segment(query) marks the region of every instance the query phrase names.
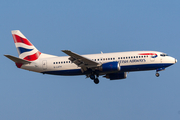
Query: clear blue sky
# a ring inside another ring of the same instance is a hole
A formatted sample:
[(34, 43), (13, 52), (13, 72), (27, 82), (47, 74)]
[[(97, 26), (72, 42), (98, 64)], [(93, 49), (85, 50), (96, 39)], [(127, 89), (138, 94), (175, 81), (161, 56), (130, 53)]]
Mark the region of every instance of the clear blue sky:
[(66, 55), (60, 50), (68, 49), (80, 54), (100, 53), (100, 51), (107, 52), (133, 51), (140, 50), (154, 50), (164, 52), (180, 60), (180, 0), (174, 0), (173, 1), (167, 0), (113, 0), (81, 0), (76, 1), (74, 0), (66, 1), (56, 0), (52, 1), (40, 0), (32, 0), (28, 1), (20, 0), (1, 0), (0, 3), (0, 38), (2, 43), (0, 45), (0, 59), (1, 63), (0, 72), (0, 119), (5, 120), (97, 120), (174, 120), (180, 120), (180, 88), (179, 63), (172, 66), (161, 72), (159, 78), (155, 78), (155, 71), (135, 72), (129, 73), (127, 79), (123, 80), (111, 81), (107, 79), (100, 77), (100, 84), (96, 85), (89, 79), (85, 79), (85, 76), (66, 77), (60, 76), (45, 75), (16, 68), (15, 64), (11, 61), (2, 55), (9, 54), (18, 56), (10, 30), (19, 30), (37, 47), (39, 51), (50, 54), (61, 56)]

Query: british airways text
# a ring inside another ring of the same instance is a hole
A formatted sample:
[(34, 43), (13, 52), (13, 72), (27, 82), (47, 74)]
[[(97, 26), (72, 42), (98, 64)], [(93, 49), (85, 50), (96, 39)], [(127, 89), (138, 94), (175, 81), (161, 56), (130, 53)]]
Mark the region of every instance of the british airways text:
[(121, 60), (118, 62), (123, 63), (131, 63), (142, 62), (146, 62), (146, 60), (144, 59), (133, 59), (131, 60)]

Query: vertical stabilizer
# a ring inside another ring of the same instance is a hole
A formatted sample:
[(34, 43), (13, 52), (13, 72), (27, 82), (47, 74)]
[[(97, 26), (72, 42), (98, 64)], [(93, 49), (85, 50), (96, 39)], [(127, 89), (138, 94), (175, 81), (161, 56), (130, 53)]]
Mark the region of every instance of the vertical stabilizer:
[(15, 45), (17, 49), (18, 55), (19, 53), (19, 58), (29, 61), (34, 61), (38, 59), (41, 54), (41, 52), (39, 52), (36, 48), (19, 30), (14, 30), (10, 32), (12, 32), (12, 34), (14, 41)]

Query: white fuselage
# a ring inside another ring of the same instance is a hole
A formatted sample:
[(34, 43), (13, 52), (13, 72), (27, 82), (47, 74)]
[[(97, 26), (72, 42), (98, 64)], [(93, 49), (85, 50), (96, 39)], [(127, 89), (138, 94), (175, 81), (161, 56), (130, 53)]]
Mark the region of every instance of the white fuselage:
[[(177, 62), (175, 58), (168, 56), (165, 54), (161, 52), (153, 51), (133, 51), (129, 52), (125, 52), (107, 53), (96, 54), (82, 55), (82, 56), (94, 61), (95, 61), (101, 64), (114, 61), (118, 61), (120, 65), (120, 72), (140, 71), (147, 70), (156, 70), (160, 68), (165, 68)], [(64, 75), (78, 75), (91, 74), (88, 72), (83, 72), (80, 67), (73, 63), (69, 60), (69, 56), (61, 56), (63, 57), (53, 56), (49, 55), (49, 57), (43, 57), (40, 56), (38, 60), (32, 62), (32, 63), (24, 65), (20, 68), (28, 70), (47, 74)], [(106, 74), (106, 73), (99, 71), (99, 74)]]

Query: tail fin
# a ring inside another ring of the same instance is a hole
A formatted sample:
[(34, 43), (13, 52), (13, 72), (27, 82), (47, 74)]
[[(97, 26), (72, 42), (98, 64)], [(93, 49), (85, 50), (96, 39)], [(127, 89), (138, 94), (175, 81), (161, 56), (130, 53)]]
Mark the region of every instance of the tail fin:
[(12, 34), (14, 41), (16, 47), (19, 55), (19, 58), (29, 61), (34, 61), (38, 59), (41, 54), (41, 52), (39, 52), (36, 48), (19, 30), (14, 30), (10, 32), (12, 32)]

